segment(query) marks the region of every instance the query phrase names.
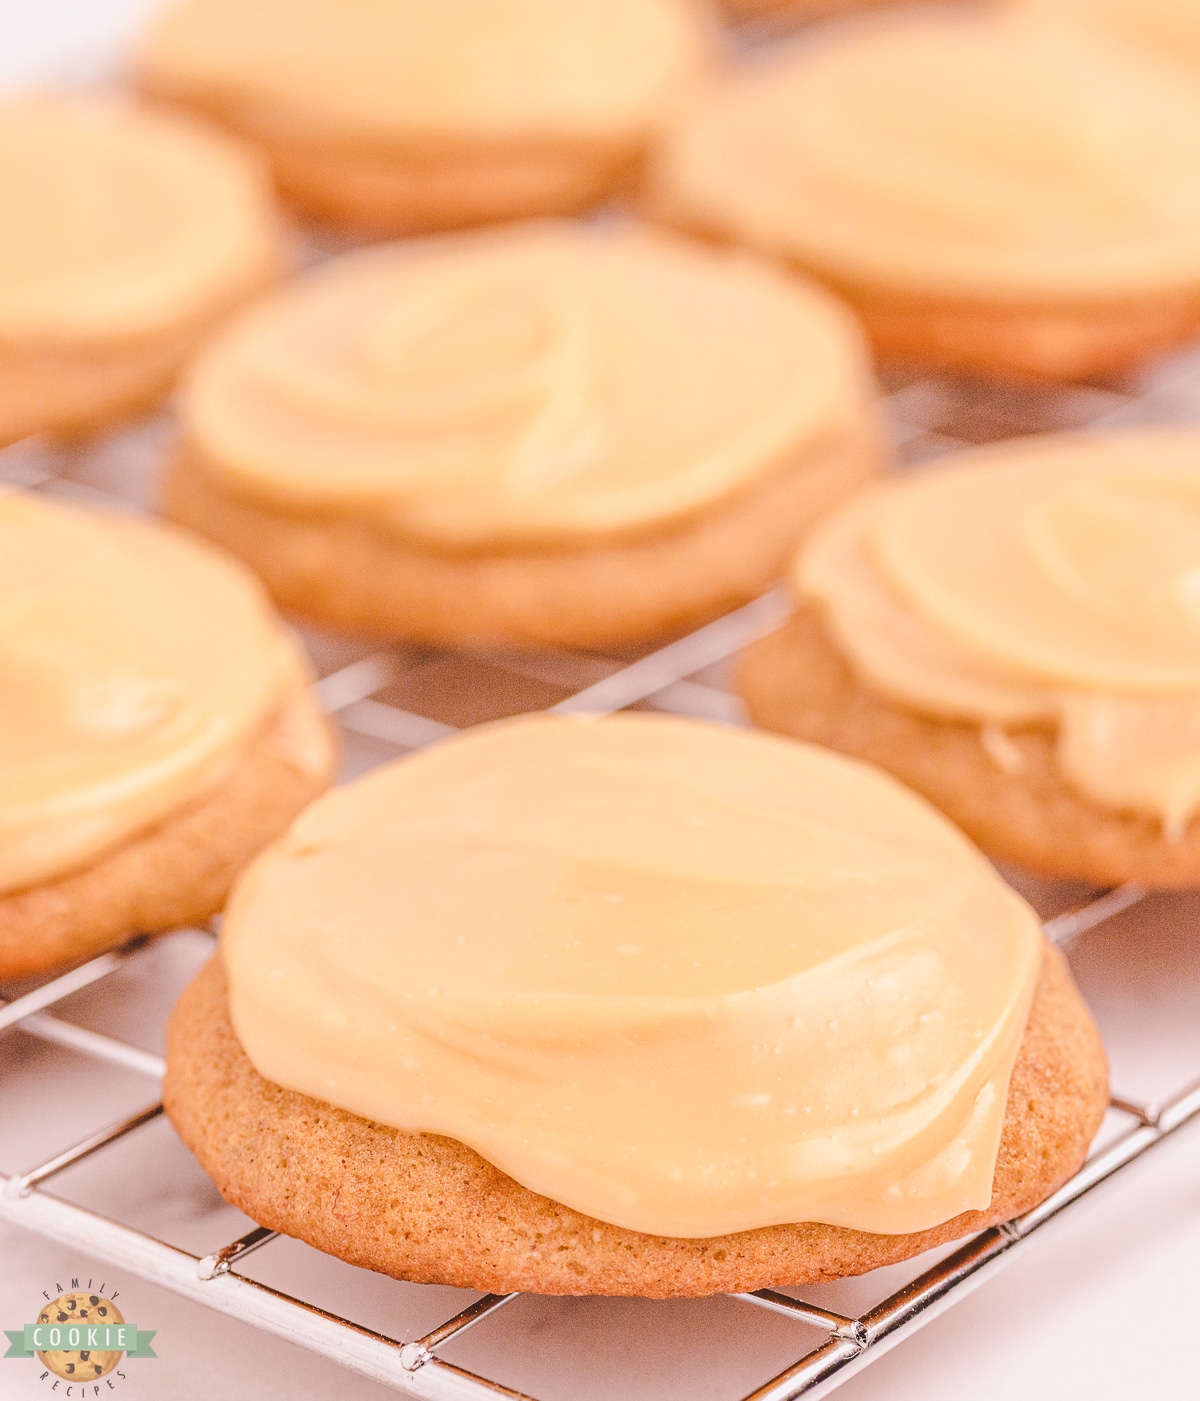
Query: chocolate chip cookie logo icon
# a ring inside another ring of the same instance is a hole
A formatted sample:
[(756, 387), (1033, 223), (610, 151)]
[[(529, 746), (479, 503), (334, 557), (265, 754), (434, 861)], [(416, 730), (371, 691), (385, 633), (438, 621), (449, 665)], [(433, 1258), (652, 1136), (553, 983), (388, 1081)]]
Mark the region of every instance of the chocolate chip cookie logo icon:
[(44, 1367), (39, 1380), (51, 1382), (56, 1391), (64, 1380), (69, 1384), (62, 1395), (71, 1399), (98, 1396), (114, 1388), (114, 1379), (125, 1378), (119, 1366), (123, 1358), (154, 1359), (156, 1355), (150, 1344), (157, 1330), (145, 1330), (127, 1322), (116, 1302), (120, 1292), (102, 1283), (72, 1277), (67, 1290), (60, 1283), (42, 1292), (44, 1301), (38, 1310), (36, 1321), (16, 1330), (4, 1330), (9, 1343), (4, 1359), (37, 1359)]

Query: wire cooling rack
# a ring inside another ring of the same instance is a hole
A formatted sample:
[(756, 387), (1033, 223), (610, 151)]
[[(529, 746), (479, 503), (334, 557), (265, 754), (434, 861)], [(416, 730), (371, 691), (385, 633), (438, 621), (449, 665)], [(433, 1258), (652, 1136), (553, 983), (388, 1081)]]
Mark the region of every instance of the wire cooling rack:
[[(319, 670), (319, 700), (345, 733), (347, 776), (443, 737), (464, 725), (535, 709), (599, 712), (651, 708), (742, 724), (742, 706), (727, 684), (727, 665), (742, 648), (779, 626), (788, 612), (786, 598), (777, 590), (651, 653), (618, 657), (560, 651), (452, 653), (430, 649), (366, 650), (338, 637), (306, 635)], [(162, 1117), (157, 1101), (61, 1149), (28, 1170), (0, 1176), (0, 1218), (310, 1350), (389, 1387), (434, 1401), (531, 1400), (526, 1394), (447, 1360), (441, 1351), (468, 1330), (512, 1304), (517, 1295), (484, 1295), (418, 1337), (393, 1337), (249, 1277), (245, 1260), (281, 1237), (258, 1227), (206, 1254), (195, 1254), (45, 1188), (70, 1169), (111, 1150)], [(777, 1401), (825, 1395), (978, 1286), (1027, 1245), (1041, 1228), (1200, 1114), (1200, 1077), (1153, 1103), (1117, 1094), (1110, 1100), (1115, 1128), (1079, 1173), (1038, 1208), (962, 1242), (857, 1317), (772, 1289), (731, 1296), (741, 1304), (780, 1315), (797, 1325), (795, 1361), (742, 1395), (742, 1401)], [(1142, 423), (1200, 422), (1200, 352), (1166, 361), (1135, 384), (1062, 390), (1009, 389), (927, 378), (898, 380), (885, 387), (884, 408), (897, 456), (912, 463), (961, 446), (1036, 431), (1109, 428)], [(0, 453), (0, 483), (137, 510), (144, 501), (172, 429), (164, 419), (137, 430), (69, 449), (30, 441)], [(100, 1067), (158, 1080), (164, 1068), (161, 1058), (127, 1040), (90, 1029), (51, 1010), (76, 994), (148, 959), (171, 940), (213, 937), (210, 931), (180, 931), (159, 941), (136, 940), (0, 1004), (0, 1035), (13, 1029), (77, 1053)], [(1143, 892), (1129, 886), (1093, 895), (1045, 922), (1048, 937), (1064, 947), (1141, 901)]]

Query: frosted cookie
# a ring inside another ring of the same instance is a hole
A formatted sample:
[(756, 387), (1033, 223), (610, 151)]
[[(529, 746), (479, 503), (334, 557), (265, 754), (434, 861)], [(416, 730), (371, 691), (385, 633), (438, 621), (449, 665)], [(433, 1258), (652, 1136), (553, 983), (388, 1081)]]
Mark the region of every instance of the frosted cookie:
[(1200, 568), (1200, 433), (1156, 431), (1087, 438), (1032, 439), (973, 452), (866, 494), (835, 513), (800, 554), (794, 577), (799, 603), (794, 621), (747, 656), (739, 683), (757, 723), (876, 762), (930, 798), (989, 853), (1046, 874), (1107, 884), (1131, 881), (1167, 888), (1200, 884), (1200, 623), (1195, 597)]
[(703, 64), (706, 36), (689, 0), (437, 0), (179, 0), (155, 19), (143, 43), (139, 64), (143, 86), (155, 95), (198, 108), (265, 149), (282, 192), (311, 215), (378, 235), (433, 230), (495, 219), (575, 212), (608, 195), (637, 165), (649, 139)]
[(54, 433), (90, 428), (153, 402), (165, 393), (194, 347), (216, 321), (272, 277), (279, 259), (278, 239), (266, 177), (256, 158), (219, 135), (185, 119), (153, 114), (113, 101), (34, 98), (0, 103), (0, 445), (42, 431)]
[(934, 14), (877, 17), (830, 29), (713, 85), (671, 126), (652, 177), (651, 203), (667, 220), (781, 255), (825, 280), (858, 310), (882, 356), (954, 370), (1070, 379), (1110, 375), (1195, 334), (1200, 318), (1200, 92), (1153, 61), (1064, 30), (995, 16)]
[(254, 580), (237, 564), (163, 526), (93, 513), (12, 492), (0, 495), (0, 826), (0, 980), (24, 976), (90, 956), (131, 936), (205, 919), (220, 908), (235, 874), (330, 781), (332, 739), (310, 696), (300, 657)]
[(1059, 954), (1047, 948), (1033, 912), (935, 810), (876, 770), (811, 746), (676, 718), (625, 716), (604, 720), (528, 717), (476, 730), (386, 768), (315, 803), (239, 882), (222, 929), (222, 952), (188, 990), (170, 1022), (165, 1100), (172, 1121), (228, 1199), (257, 1220), (353, 1262), (406, 1279), (491, 1290), (674, 1296), (781, 1286), (865, 1271), (1015, 1214), (1042, 1199), (1079, 1166), (1107, 1102), (1104, 1051)]
[(826, 294), (752, 260), (639, 227), (537, 224), (349, 254), (256, 305), (211, 343), (197, 363), (183, 394), (184, 447), (165, 487), (168, 514), (235, 551), (259, 573), (281, 605), (326, 624), (436, 643), (512, 642), (602, 646), (653, 636), (750, 598), (780, 573), (807, 525), (873, 471), (877, 456), (870, 378), (857, 326)]

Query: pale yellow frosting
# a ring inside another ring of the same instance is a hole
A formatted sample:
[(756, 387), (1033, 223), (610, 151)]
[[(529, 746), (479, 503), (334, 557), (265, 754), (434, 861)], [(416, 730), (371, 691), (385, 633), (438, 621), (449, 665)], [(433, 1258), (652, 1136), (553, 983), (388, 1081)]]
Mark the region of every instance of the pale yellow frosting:
[(184, 424), (206, 467), (236, 492), (302, 512), (354, 512), (398, 532), (455, 545), (582, 538), (633, 529), (701, 510), (845, 432), (862, 433), (870, 390), (858, 333), (846, 312), (821, 293), (742, 255), (713, 251), (640, 227), (548, 223), (355, 253), (336, 260), (243, 315), (199, 360), (185, 393)]
[(1007, 301), (1143, 296), (1200, 284), (1200, 96), (1187, 81), (1134, 53), (1056, 28), (997, 16), (935, 13), (875, 18), (836, 28), (720, 83), (680, 118), (662, 153), (657, 179), (669, 211), (797, 259), (833, 279), (871, 290)]
[(167, 527), (84, 511), (14, 492), (0, 494), (0, 894), (39, 883), (75, 870), (163, 818), (221, 780), (249, 744), (303, 684), (299, 659), (256, 582), (240, 566)]
[(691, 0), (390, 0), (182, 0), (158, 15), (144, 41), (140, 64), (152, 85), (230, 111), (241, 124), (269, 133), (436, 141), (642, 137), (700, 64), (705, 43)]
[(800, 556), (796, 579), (800, 593), (823, 604), (836, 639), (865, 679), (896, 700), (936, 717), (979, 722), (1003, 765), (1005, 728), (1050, 724), (1058, 730), (1057, 762), (1074, 786), (1101, 805), (1153, 813), (1175, 834), (1200, 807), (1200, 433), (1155, 431), (1090, 438), (1044, 438), (976, 452), (866, 493), (826, 521)]
[(256, 287), (270, 271), (277, 256), (268, 185), (258, 162), (228, 141), (185, 120), (106, 100), (31, 98), (0, 103), (0, 339), (55, 344), (135, 338), (177, 327)]
[(316, 802), (238, 884), (222, 932), (234, 1027), (251, 1060), (266, 1078), (387, 1125), (447, 1135), (469, 1145), (524, 1186), (602, 1220), (649, 1233), (699, 1238), (781, 1222), (818, 1221), (879, 1232), (916, 1232), (989, 1202), (1010, 1076), (1041, 962), (1043, 940), (1035, 915), (956, 829), (914, 794), (870, 766), (791, 740), (674, 718), (627, 715), (603, 720), (529, 717), (481, 728), (387, 767)]
[(1077, 24), (1117, 41), (1132, 44), (1158, 57), (1183, 66), (1194, 77), (1200, 76), (1200, 7), (1192, 0), (1010, 0), (1015, 11), (1043, 21)]

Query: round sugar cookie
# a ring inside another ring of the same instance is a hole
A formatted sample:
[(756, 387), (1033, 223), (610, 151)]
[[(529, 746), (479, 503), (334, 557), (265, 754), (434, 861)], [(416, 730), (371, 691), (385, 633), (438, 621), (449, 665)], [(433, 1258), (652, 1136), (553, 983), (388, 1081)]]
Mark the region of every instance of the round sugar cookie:
[(627, 715), (596, 719), (530, 716), (469, 730), (321, 798), (243, 876), (223, 919), (221, 952), (186, 992), (170, 1023), (165, 1103), (173, 1122), (227, 1198), (258, 1220), (347, 1259), (403, 1278), (476, 1288), (667, 1297), (795, 1284), (866, 1271), (1031, 1208), (1079, 1166), (1107, 1103), (1103, 1049), (1059, 953), (1047, 945), (1034, 912), (941, 814), (883, 773), (814, 746), (674, 717)]
[(1107, 1065), (1102, 1043), (1060, 953), (1048, 948), (1041, 980), (1012, 1078), (991, 1206), (913, 1235), (878, 1235), (808, 1222), (704, 1239), (669, 1238), (632, 1232), (585, 1216), (522, 1187), (462, 1144), (444, 1137), (398, 1131), (277, 1086), (258, 1074), (240, 1046), (229, 1019), (225, 977), (216, 957), (185, 991), (170, 1021), (164, 1096), (171, 1122), (226, 1198), (256, 1221), (364, 1268), (407, 1280), (488, 1291), (685, 1297), (795, 1286), (866, 1273), (1018, 1215), (1046, 1198), (1080, 1167), (1107, 1108)]
[(93, 427), (155, 402), (166, 392), (195, 346), (219, 319), (272, 278), (280, 261), (279, 239), (266, 174), (257, 158), (224, 136), (189, 119), (150, 112), (110, 99), (32, 97), (0, 101), (0, 396), (0, 445), (40, 432), (73, 432)]
[(1190, 888), (1200, 883), (1200, 823), (1191, 822), (1181, 837), (1168, 841), (1159, 820), (1148, 814), (1104, 808), (1083, 795), (1064, 778), (1054, 759), (1054, 733), (1046, 728), (1022, 728), (1006, 735), (1010, 767), (1002, 767), (983, 739), (979, 725), (931, 718), (883, 698), (857, 676), (830, 636), (816, 607), (803, 606), (781, 630), (752, 645), (740, 664), (736, 683), (756, 726), (829, 747), (880, 766), (926, 796), (993, 857), (1051, 877), (1107, 886), (1130, 882), (1162, 889)]
[(1200, 558), (1200, 436), (1190, 429), (1145, 429), (1103, 434), (1046, 435), (963, 452), (864, 492), (836, 510), (802, 548), (791, 573), (796, 612), (780, 631), (752, 646), (741, 661), (737, 683), (756, 724), (878, 764), (929, 798), (990, 855), (1050, 876), (1108, 885), (1129, 882), (1172, 889), (1200, 883), (1200, 628), (1192, 599)]
[(0, 803), (0, 980), (22, 977), (89, 957), (132, 936), (205, 920), (220, 908), (236, 873), (331, 779), (332, 737), (309, 692), (306, 667), (253, 577), (233, 560), (164, 526), (84, 511), (24, 494), (0, 494)]
[(649, 206), (666, 221), (773, 253), (822, 278), (858, 310), (881, 356), (951, 370), (1006, 376), (1087, 379), (1115, 374), (1193, 335), (1200, 320), (1200, 199), (1192, 174), (1200, 157), (1200, 95), (1186, 79), (1137, 54), (1060, 27), (1000, 15), (941, 12), (867, 16), (811, 35), (713, 82), (673, 119), (651, 171)]
[(658, 636), (747, 600), (770, 583), (811, 521), (875, 470), (878, 453), (870, 376), (857, 327), (842, 307), (822, 292), (737, 252), (714, 250), (643, 227), (540, 223), (347, 254), (247, 311), (196, 362), (183, 397), (184, 443), (164, 489), (167, 514), (230, 548), (258, 572), (281, 605), (333, 626), (442, 644), (502, 642), (600, 647)]
[(504, 218), (576, 212), (605, 197), (632, 174), (654, 132), (704, 63), (707, 41), (699, 7), (685, 0), (442, 0), (179, 0), (156, 17), (144, 38), (138, 63), (143, 88), (157, 96), (200, 109), (265, 150), (284, 196), (320, 220), (378, 235), (428, 231)]

